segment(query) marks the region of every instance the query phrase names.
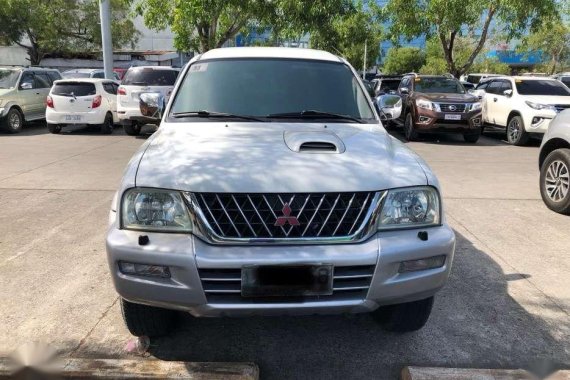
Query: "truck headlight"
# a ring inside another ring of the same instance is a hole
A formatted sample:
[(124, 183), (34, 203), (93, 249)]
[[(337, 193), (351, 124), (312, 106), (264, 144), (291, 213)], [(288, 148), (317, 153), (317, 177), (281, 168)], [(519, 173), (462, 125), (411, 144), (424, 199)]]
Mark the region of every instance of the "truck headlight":
[(190, 232), (192, 226), (187, 208), (179, 192), (168, 190), (141, 188), (134, 188), (125, 192), (122, 200), (121, 215), (122, 227), (126, 229), (130, 229), (146, 231), (169, 232)]
[(471, 104), (470, 111), (474, 111), (479, 110), (483, 107), (482, 106), (481, 102), (476, 102)]
[(536, 103), (529, 101), (525, 101), (526, 104), (530, 107), (537, 110), (548, 110), (556, 112), (557, 111), (555, 107), (551, 105)]
[(378, 229), (383, 230), (434, 226), (441, 224), (441, 211), (439, 194), (434, 187), (421, 187), (405, 188), (389, 190), (383, 204), (379, 220)]
[(431, 110), (434, 109), (432, 102), (425, 99), (417, 99), (416, 101), (416, 105), (420, 108)]

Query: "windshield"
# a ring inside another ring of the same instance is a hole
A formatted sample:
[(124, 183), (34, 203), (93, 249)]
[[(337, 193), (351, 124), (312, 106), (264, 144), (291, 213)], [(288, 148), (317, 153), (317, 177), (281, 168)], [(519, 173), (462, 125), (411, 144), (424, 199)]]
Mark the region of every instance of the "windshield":
[(18, 70), (12, 70), (0, 69), (0, 88), (3, 89), (8, 89), (16, 87), (17, 82), (20, 71)]
[(567, 86), (570, 87), (570, 76), (563, 76), (565, 77), (561, 77), (560, 80), (563, 83)]
[(570, 90), (563, 84), (556, 80), (521, 80), (519, 79), (515, 81), (517, 92), (522, 95), (535, 95), (558, 96), (570, 96)]
[(374, 115), (358, 81), (348, 66), (341, 63), (310, 60), (276, 59), (262, 58), (258, 59), (226, 59), (192, 64), (178, 91), (171, 110), (174, 114), (202, 110), (213, 112), (264, 117), (274, 114), (287, 113), (298, 113), (306, 110), (345, 115), (360, 119), (374, 119)]
[(96, 89), (93, 83), (64, 82), (60, 82), (55, 85), (51, 91), (52, 95), (67, 96), (71, 97), (76, 96), (88, 96), (96, 94)]
[(415, 86), (414, 90), (417, 92), (428, 93), (457, 93), (461, 94), (465, 93), (465, 90), (461, 84), (456, 79), (446, 78), (424, 78), (420, 77), (415, 79)]
[(179, 73), (178, 70), (159, 69), (147, 68), (134, 68), (128, 70), (123, 79), (122, 84), (125, 85), (150, 86), (173, 86), (175, 83)]

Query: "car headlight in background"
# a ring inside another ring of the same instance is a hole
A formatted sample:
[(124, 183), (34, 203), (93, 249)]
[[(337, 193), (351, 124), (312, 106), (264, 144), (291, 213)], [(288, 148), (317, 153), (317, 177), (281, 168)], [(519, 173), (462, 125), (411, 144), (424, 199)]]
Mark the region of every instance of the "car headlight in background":
[(481, 102), (474, 102), (476, 103), (472, 103), (469, 110), (472, 111), (480, 110), (482, 107), (482, 106)]
[(432, 102), (425, 99), (417, 99), (416, 101), (416, 105), (420, 108), (431, 110), (434, 109)]
[(168, 232), (190, 232), (192, 226), (187, 208), (180, 193), (176, 191), (154, 189), (134, 188), (129, 190), (124, 194), (122, 202), (121, 212), (122, 228), (147, 231)]
[(537, 110), (548, 110), (556, 112), (557, 111), (555, 107), (551, 105), (542, 104), (536, 103), (529, 101), (525, 101), (526, 104), (530, 107)]
[(382, 230), (403, 228), (435, 226), (441, 223), (441, 214), (439, 194), (435, 188), (431, 187), (416, 187), (412, 188), (406, 188), (389, 190), (383, 204), (379, 220), (378, 229)]

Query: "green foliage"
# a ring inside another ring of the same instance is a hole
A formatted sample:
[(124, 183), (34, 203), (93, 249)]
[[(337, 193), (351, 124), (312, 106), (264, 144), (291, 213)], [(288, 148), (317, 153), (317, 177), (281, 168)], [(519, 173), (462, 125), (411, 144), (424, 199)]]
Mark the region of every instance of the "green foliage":
[(399, 48), (391, 48), (388, 52), (382, 70), (383, 73), (392, 74), (401, 74), (411, 72), (418, 72), (422, 66), (424, 66), (426, 59), (425, 53), (418, 48), (408, 47), (401, 47)]
[[(382, 13), (392, 21), (390, 31), (393, 38), (397, 38), (401, 35), (411, 38), (425, 34), (437, 38), (441, 47), (448, 71), (458, 77), (468, 71), (473, 63), (484, 47), (493, 20), (495, 19), (505, 27), (505, 33), (511, 37), (519, 36), (530, 27), (535, 28), (539, 25), (542, 18), (557, 13), (557, 0), (473, 0), (469, 1), (461, 0), (390, 0)], [(459, 57), (455, 51), (455, 45), (459, 37), (471, 37), (475, 43), (470, 49), (466, 57)], [(440, 63), (430, 62), (428, 57), (427, 65), (434, 69)]]
[(489, 58), (485, 58), (480, 60), (476, 60), (471, 67), (471, 72), (476, 73), (490, 73), (510, 75), (511, 73), (511, 68), (506, 64), (501, 62), (497, 59)]
[[(0, 41), (6, 44), (15, 44), (25, 48), (28, 52), (30, 64), (37, 65), (46, 54), (55, 52), (82, 51), (88, 51), (100, 48), (101, 38), (98, 0), (0, 0)], [(111, 0), (112, 11), (113, 41), (115, 47), (121, 47), (126, 44), (135, 42), (138, 37), (138, 33), (129, 17), (130, 5), (130, 0)]]
[(366, 68), (373, 66), (379, 54), (379, 47), (382, 35), (382, 30), (381, 23), (378, 17), (379, 11), (375, 1), (359, 1), (354, 3), (353, 7), (335, 15), (323, 26), (317, 26), (313, 29), (309, 31), (311, 35), (310, 43), (311, 47), (328, 51), (342, 56), (346, 59), (357, 69), (361, 69), (363, 64), (365, 44), (367, 48), (367, 57)]
[(560, 18), (555, 18), (544, 23), (535, 31), (523, 39), (521, 44), (518, 49), (524, 51), (541, 51), (544, 57), (548, 62), (544, 64), (541, 70), (549, 74), (553, 74), (570, 63), (570, 27), (568, 21)]

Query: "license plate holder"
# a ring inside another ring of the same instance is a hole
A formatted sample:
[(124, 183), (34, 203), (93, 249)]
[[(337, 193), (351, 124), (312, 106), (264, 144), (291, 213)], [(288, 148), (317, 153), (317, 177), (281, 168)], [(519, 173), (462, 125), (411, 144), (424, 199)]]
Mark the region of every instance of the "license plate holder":
[(444, 119), (447, 120), (461, 120), (461, 115), (455, 114), (445, 114)]
[(266, 266), (246, 266), (242, 267), (241, 276), (241, 295), (244, 297), (283, 297), (310, 296), (331, 295), (333, 291), (333, 264), (317, 264), (315, 265), (288, 265)]

